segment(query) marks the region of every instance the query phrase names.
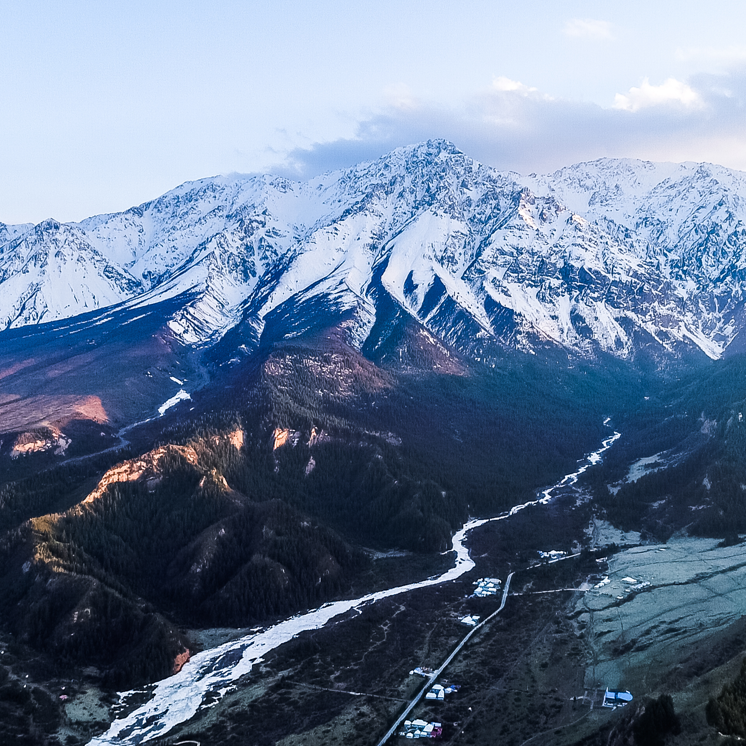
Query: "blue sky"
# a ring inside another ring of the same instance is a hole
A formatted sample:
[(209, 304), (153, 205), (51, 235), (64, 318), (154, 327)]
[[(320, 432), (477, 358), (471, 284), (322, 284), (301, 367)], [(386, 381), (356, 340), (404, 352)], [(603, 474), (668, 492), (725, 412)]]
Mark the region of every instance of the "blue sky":
[(351, 3), (334, 0), (257, 2), (168, 0), (87, 2), (83, 0), (0, 0), (0, 221), (11, 223), (46, 219), (77, 220), (95, 213), (120, 210), (154, 197), (184, 181), (220, 173), (272, 171), (301, 177), (374, 157), (397, 146), (433, 137), (446, 137), (474, 158), (503, 169), (543, 172), (580, 160), (608, 156), (674, 160), (707, 160), (746, 170), (746, 4), (741, 2), (597, 1), (543, 2), (380, 0)]

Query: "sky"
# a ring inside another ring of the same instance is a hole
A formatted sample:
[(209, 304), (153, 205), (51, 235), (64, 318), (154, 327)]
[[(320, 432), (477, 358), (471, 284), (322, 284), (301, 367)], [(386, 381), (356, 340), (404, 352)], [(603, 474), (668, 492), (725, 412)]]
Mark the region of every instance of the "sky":
[(213, 0), (209, 3), (190, 0), (0, 0), (0, 222), (38, 222), (50, 217), (67, 221), (124, 209), (156, 197), (185, 181), (218, 174), (270, 172), (300, 179), (376, 157), (397, 147), (432, 138), (448, 138), (469, 156), (500, 169), (542, 173), (579, 161), (608, 157), (708, 161), (746, 171), (746, 3), (739, 1), (675, 1), (535, 0), (531, 3), (497, 0), (358, 0), (354, 3), (331, 0)]

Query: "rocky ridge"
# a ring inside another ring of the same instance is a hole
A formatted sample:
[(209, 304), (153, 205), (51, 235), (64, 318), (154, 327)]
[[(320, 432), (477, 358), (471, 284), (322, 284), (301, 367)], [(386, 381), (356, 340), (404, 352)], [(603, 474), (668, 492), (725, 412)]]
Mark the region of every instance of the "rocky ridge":
[(533, 353), (554, 345), (587, 358), (606, 353), (628, 360), (647, 352), (657, 357), (695, 353), (720, 358), (744, 326), (743, 301), (746, 284), (746, 174), (705, 163), (663, 164), (612, 158), (571, 166), (546, 176), (506, 174), (473, 161), (448, 142), (436, 140), (397, 150), (373, 162), (299, 182), (268, 176), (215, 177), (187, 183), (155, 200), (120, 213), (98, 216), (67, 226), (50, 219), (36, 226), (0, 226), (0, 325), (9, 328), (58, 320), (105, 307), (138, 309), (172, 298), (181, 301), (167, 321), (173, 335), (184, 345), (211, 345), (239, 323), (245, 348), (302, 334), (319, 324), (339, 323), (356, 349), (367, 345), (388, 304), (418, 320), (442, 345), (487, 363), (505, 346)]

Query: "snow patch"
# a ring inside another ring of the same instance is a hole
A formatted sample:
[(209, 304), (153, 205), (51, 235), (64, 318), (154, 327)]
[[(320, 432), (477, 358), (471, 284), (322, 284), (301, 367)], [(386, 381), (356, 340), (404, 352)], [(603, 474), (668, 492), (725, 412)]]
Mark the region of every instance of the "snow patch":
[(163, 416), (165, 412), (183, 400), (189, 400), (192, 398), (185, 390), (181, 389), (176, 394), (161, 405), (158, 409), (159, 416)]

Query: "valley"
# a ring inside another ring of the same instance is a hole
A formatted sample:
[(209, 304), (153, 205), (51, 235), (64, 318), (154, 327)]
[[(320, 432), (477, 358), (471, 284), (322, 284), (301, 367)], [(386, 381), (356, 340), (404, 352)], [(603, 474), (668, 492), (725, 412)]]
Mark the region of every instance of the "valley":
[[(421, 702), (411, 716), (443, 723), (446, 743), (491, 743), (497, 733), (507, 743), (590, 744), (633, 731), (643, 703), (670, 694), (687, 735), (683, 743), (698, 743), (713, 736), (704, 711), (707, 700), (736, 675), (743, 645), (737, 580), (739, 547), (716, 549), (717, 540), (680, 537), (665, 543), (613, 528), (603, 518), (616, 495), (604, 496), (600, 483), (621, 485), (617, 495), (657, 477), (655, 473), (629, 476), (629, 465), (641, 459), (640, 426), (650, 420), (633, 407), (622, 417), (637, 437), (609, 436), (609, 421), (598, 429), (607, 434), (601, 448), (549, 488), (529, 487), (533, 500), (505, 508), (498, 520), (475, 519), (454, 536), (457, 565), (449, 554), (377, 551), (344, 581), (364, 592), (320, 608), (234, 639), (239, 630), (165, 626), (177, 606), (156, 617), (139, 603), (155, 624), (190, 647), (191, 660), (175, 675), (119, 698), (101, 674), (110, 663), (79, 671), (75, 680), (60, 671), (53, 686), (56, 713), (54, 730), (68, 743), (152, 743), (165, 746), (184, 740), (212, 743), (377, 743), (424, 681), (407, 673), (419, 664), (437, 668), (469, 631), (458, 620), (468, 613), (485, 618), (498, 609), (500, 598), (470, 598), (477, 577), (513, 578), (504, 609), (471, 639), (441, 677), (462, 687), (444, 703)], [(94, 478), (84, 494), (98, 494), (84, 508), (122, 539), (129, 536), (122, 519), (98, 511), (120, 510), (112, 496), (120, 474), (133, 474), (135, 480), (122, 495), (140, 510), (155, 500), (179, 512), (184, 492), (206, 478), (211, 490), (200, 487), (191, 500), (224, 494), (240, 499), (233, 485), (246, 490), (239, 465), (250, 456), (251, 431), (244, 430), (239, 444), (234, 425), (170, 448), (178, 458), (159, 474), (159, 450), (121, 465), (116, 454), (100, 454), (67, 467), (97, 473), (97, 458), (115, 460), (102, 481)], [(388, 462), (402, 446), (389, 443), (390, 436), (356, 436), (354, 449), (337, 442), (353, 411), (336, 404), (337, 426), (316, 429), (331, 434), (317, 444), (299, 427), (296, 443), (258, 442), (269, 480), (294, 478), (298, 496), (309, 487), (306, 466), (311, 457), (319, 470), (329, 470), (333, 450), (344, 459), (374, 456), (371, 463)], [(702, 430), (696, 419), (688, 428), (646, 435), (648, 453), (658, 453), (673, 442), (685, 443), (676, 461), (680, 468), (714, 441), (685, 434)], [(597, 687), (629, 688), (637, 701), (628, 713), (589, 706)], [(75, 528), (73, 512), (51, 532), (103, 561), (113, 560), (112, 545), (101, 551)], [(49, 685), (23, 661), (39, 654), (15, 646), (13, 671), (49, 692)], [(297, 376), (289, 411), (298, 423), (299, 402), (314, 402), (315, 380), (304, 390)], [(663, 580), (648, 559), (674, 557), (672, 569), (682, 575)], [(99, 569), (78, 565), (76, 583), (87, 574), (123, 594)], [(403, 442), (415, 447), (423, 414), (407, 428), (397, 427)], [(177, 406), (156, 421), (160, 433), (184, 416)], [(577, 556), (545, 564), (538, 555), (551, 549)], [(123, 648), (109, 661), (136, 660), (149, 653)], [(246, 503), (266, 535), (274, 519)], [(625, 577), (652, 584), (638, 590), (621, 580)], [(447, 414), (450, 405), (437, 397), (430, 405)], [(49, 543), (61, 569), (70, 561)], [(77, 616), (95, 596), (89, 595), (73, 608)], [(367, 432), (379, 432), (375, 408)], [(665, 612), (661, 594), (671, 594), (670, 612)], [(297, 352), (286, 348), (281, 359), (287, 364)], [(611, 582), (600, 589), (592, 589), (606, 574)], [(67, 626), (66, 630), (86, 634), (85, 626)], [(335, 508), (339, 529), (349, 532)], [(228, 492), (214, 471), (227, 477)], [(196, 394), (195, 413), (205, 405)], [(169, 482), (180, 485), (171, 499)], [(72, 654), (70, 646), (51, 656)], [(713, 617), (702, 626), (704, 609)], [(281, 376), (271, 390), (283, 390)], [(691, 611), (676, 614), (682, 602)], [(194, 653), (197, 639), (206, 649)], [(216, 526), (229, 529), (225, 517)], [(40, 692), (30, 702), (44, 701)]]
[[(746, 362), (744, 334), (746, 187), (743, 174), (715, 166), (604, 159), (527, 177), (485, 168), (445, 141), (432, 140), (308, 181), (240, 175), (191, 181), (146, 204), (79, 222), (5, 227), (0, 261), (0, 715), (14, 743), (36, 746), (219, 744), (377, 744), (428, 682), (408, 672), (422, 666), (436, 670), (458, 649), (438, 678), (461, 686), (439, 702), (421, 697), (407, 717), (440, 723), (445, 743), (578, 746), (719, 743), (714, 724), (738, 736), (731, 696), (744, 652), (741, 538), (746, 532)], [(614, 710), (601, 706), (605, 687), (633, 692), (632, 704)], [(479, 578), (500, 578), (500, 593), (473, 596)]]
[[(545, 521), (569, 520), (575, 530), (592, 537), (577, 490), (558, 492), (555, 503), (516, 513), (504, 522), (485, 524), (471, 533), (472, 552), (482, 552), (469, 576), (514, 574), (503, 613), (476, 634), (441, 677), (462, 687), (444, 703), (421, 702), (411, 716), (444, 723), (444, 743), (488, 743), (497, 735), (507, 743), (539, 742), (557, 744), (593, 743), (617, 729), (620, 737), (634, 727), (618, 712), (591, 705), (592, 692), (608, 687), (632, 690), (636, 698), (649, 701), (669, 692), (685, 728), (676, 743), (718, 742), (705, 721), (703, 693), (719, 687), (735, 674), (744, 637), (738, 597), (734, 597), (716, 625), (703, 623), (699, 608), (689, 606), (688, 598), (671, 595), (672, 609), (688, 609), (666, 624), (666, 587), (693, 582), (692, 594), (702, 597), (697, 576), (706, 568), (710, 583), (725, 583), (736, 594), (744, 592), (730, 576), (737, 549), (716, 550), (711, 542), (680, 540), (671, 546), (639, 545), (639, 536), (627, 535), (628, 547), (617, 545), (607, 563), (611, 584), (595, 591), (591, 580), (606, 568), (597, 551), (543, 565), (529, 559), (530, 543), (518, 558), (502, 548), (511, 530), (541, 532)], [(413, 694), (422, 691), (423, 679), (408, 674), (417, 665), (437, 666), (466, 634), (458, 621), (463, 612), (489, 614), (499, 609), (501, 593), (493, 599), (469, 598), (475, 582), (464, 577), (437, 587), (423, 583), (404, 600), (391, 598), (361, 608), (357, 615), (298, 637), (265, 657), (253, 671), (222, 692), (219, 700), (210, 697), (192, 720), (153, 742), (164, 745), (184, 740), (229, 743), (376, 743)], [(615, 594), (624, 592), (623, 575), (633, 572), (661, 583), (616, 601)], [(662, 557), (666, 550), (677, 554), (672, 563), (677, 578), (656, 578), (646, 557)], [(123, 721), (130, 724), (154, 711), (146, 706)], [(625, 539), (620, 533), (604, 529), (607, 539)], [(285, 713), (280, 724), (270, 713), (279, 708)], [(127, 734), (138, 743), (136, 728)], [(687, 558), (682, 570), (678, 552)]]
[(310, 629), (318, 629), (337, 617), (346, 613), (388, 598), (453, 581), (474, 569), (475, 565), (463, 543), (471, 532), (495, 520), (505, 520), (530, 507), (547, 503), (552, 500), (554, 490), (574, 485), (578, 477), (610, 447), (619, 435), (615, 433), (576, 471), (566, 476), (556, 487), (545, 490), (540, 500), (513, 507), (509, 512), (495, 518), (470, 521), (453, 536), (454, 566), (443, 574), (418, 583), (389, 589), (353, 600), (328, 604), (318, 610), (294, 617), (261, 633), (249, 636), (196, 656), (177, 674), (155, 689), (153, 699), (144, 707), (137, 710), (126, 719), (116, 723), (108, 733), (91, 743), (95, 744), (122, 743), (124, 737), (134, 744), (149, 739), (196, 715), (204, 700), (213, 700), (226, 692), (234, 681), (249, 674), (253, 666), (274, 649)]

